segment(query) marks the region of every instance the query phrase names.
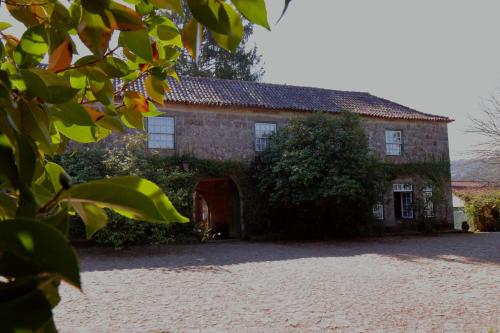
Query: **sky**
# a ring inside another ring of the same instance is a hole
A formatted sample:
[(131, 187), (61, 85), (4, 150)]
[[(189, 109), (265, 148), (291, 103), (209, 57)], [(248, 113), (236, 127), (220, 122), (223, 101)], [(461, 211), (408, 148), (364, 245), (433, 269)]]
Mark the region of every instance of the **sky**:
[[(455, 120), (449, 127), (450, 150), (452, 159), (464, 158), (482, 140), (478, 136), (465, 133), (470, 126), (469, 116), (480, 116), (483, 101), (500, 89), (500, 1), (496, 0), (413, 0), (292, 0), (288, 11), (280, 23), (275, 24), (283, 6), (284, 0), (267, 0), (269, 18), (272, 23), (272, 32), (257, 27), (251, 39), (257, 46), (263, 58), (266, 73), (263, 82), (292, 84), (343, 90), (362, 91), (397, 102), (423, 112), (447, 116)], [(0, 21), (13, 22), (3, 7), (0, 11)], [(20, 36), (22, 26), (16, 26), (10, 33)]]
[(268, 13), (272, 24), (272, 33), (258, 27), (252, 38), (264, 58), (266, 74), (261, 81), (343, 90), (362, 91), (397, 102), (423, 112), (447, 116), (455, 120), (449, 127), (450, 150), (452, 159), (467, 158), (469, 153), (482, 140), (478, 136), (464, 133), (470, 126), (469, 116), (480, 116), (483, 102), (498, 91), (500, 82), (500, 0), (420, 0), (416, 1), (394, 0), (293, 0), (284, 18), (276, 25), (284, 0), (268, 0)]

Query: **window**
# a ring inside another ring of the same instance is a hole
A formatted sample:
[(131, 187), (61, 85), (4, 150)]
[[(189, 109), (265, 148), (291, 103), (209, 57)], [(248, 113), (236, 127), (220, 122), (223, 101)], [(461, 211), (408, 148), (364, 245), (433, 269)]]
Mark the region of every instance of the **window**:
[(413, 191), (413, 187), (412, 184), (393, 184), (393, 191), (396, 192), (411, 192)]
[(174, 117), (148, 117), (147, 123), (148, 131), (148, 148), (174, 149)]
[(432, 187), (426, 187), (422, 189), (423, 206), (424, 210), (423, 208), (424, 217), (433, 217), (434, 215), (434, 210), (432, 198), (433, 194), (432, 189)]
[(393, 184), (395, 214), (395, 215), (395, 216), (404, 219), (411, 219), (414, 217), (413, 206), (413, 184)]
[(402, 192), (401, 195), (401, 217), (405, 219), (409, 219), (413, 218), (413, 196), (412, 192)]
[(389, 155), (398, 156), (402, 154), (402, 132), (400, 131), (388, 130), (385, 131), (386, 147), (386, 154)]
[(376, 219), (383, 220), (384, 218), (384, 207), (382, 203), (377, 203), (373, 208), (373, 215)]
[(263, 151), (267, 147), (268, 143), (269, 136), (275, 132), (276, 130), (276, 124), (270, 123), (255, 123), (255, 135), (256, 139), (255, 144), (255, 150), (258, 151)]

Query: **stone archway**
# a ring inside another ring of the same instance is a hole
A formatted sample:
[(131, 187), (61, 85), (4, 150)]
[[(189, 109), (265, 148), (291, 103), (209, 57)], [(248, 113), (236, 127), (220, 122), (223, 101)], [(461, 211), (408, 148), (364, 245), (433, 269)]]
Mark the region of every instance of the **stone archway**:
[(217, 239), (240, 238), (242, 233), (241, 222), (241, 205), (240, 196), (238, 188), (232, 179), (228, 177), (222, 178), (210, 178), (204, 179), (197, 184), (194, 197), (194, 220), (198, 230), (206, 230), (205, 237)]

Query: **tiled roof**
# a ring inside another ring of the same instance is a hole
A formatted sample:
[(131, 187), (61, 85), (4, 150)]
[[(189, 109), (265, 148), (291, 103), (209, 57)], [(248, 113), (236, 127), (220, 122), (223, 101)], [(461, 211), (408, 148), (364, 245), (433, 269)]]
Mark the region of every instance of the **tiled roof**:
[[(255, 108), (274, 110), (309, 111), (322, 111), (335, 113), (347, 109), (360, 115), (374, 117), (396, 119), (435, 121), (450, 122), (450, 118), (423, 113), (385, 99), (374, 96), (368, 93), (332, 90), (318, 88), (239, 81), (193, 77), (181, 77), (179, 82), (170, 79), (171, 92), (166, 94), (167, 102), (175, 103), (229, 107)], [(144, 80), (138, 80), (129, 88), (147, 95), (144, 86)]]

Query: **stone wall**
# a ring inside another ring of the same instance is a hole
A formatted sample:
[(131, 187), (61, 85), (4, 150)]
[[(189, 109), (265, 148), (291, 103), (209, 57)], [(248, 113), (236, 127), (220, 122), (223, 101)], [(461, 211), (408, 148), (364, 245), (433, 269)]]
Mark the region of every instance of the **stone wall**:
[[(262, 122), (276, 123), (278, 128), (286, 126), (288, 120), (294, 117), (303, 117), (311, 114), (306, 112), (248, 110), (248, 109), (205, 107), (175, 104), (166, 106), (163, 110), (167, 116), (175, 117), (175, 149), (170, 151), (163, 151), (168, 154), (191, 154), (199, 158), (221, 160), (251, 161), (255, 155), (255, 122)], [(449, 159), (447, 124), (442, 122), (391, 120), (364, 117), (363, 119), (371, 149), (377, 156), (394, 163), (404, 163), (415, 161)], [(385, 129), (401, 130), (403, 135), (403, 156), (385, 156)]]

